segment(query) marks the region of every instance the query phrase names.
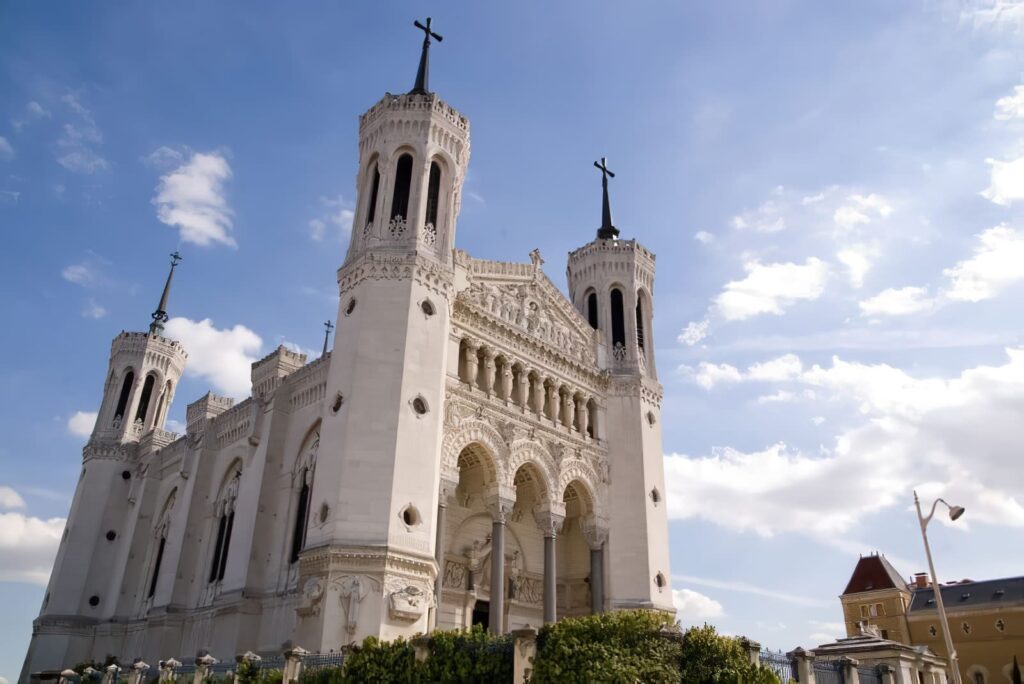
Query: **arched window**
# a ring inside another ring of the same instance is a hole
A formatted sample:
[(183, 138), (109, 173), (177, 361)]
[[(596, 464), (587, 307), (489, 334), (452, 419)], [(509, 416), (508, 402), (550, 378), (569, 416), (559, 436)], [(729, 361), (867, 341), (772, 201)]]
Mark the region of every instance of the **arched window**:
[(150, 584), (148, 591), (147, 598), (152, 598), (155, 592), (165, 547), (166, 541), (166, 536), (160, 536), (156, 558)]
[(305, 468), (300, 473), (301, 485), (293, 532), (290, 563), (295, 563), (298, 559), (300, 553), (304, 547), (309, 514), (309, 504), (311, 493), (311, 471)]
[(614, 348), (624, 347), (625, 343), (625, 333), (623, 295), (621, 289), (615, 288), (611, 290), (610, 298), (611, 306), (612, 340)]
[(410, 197), (412, 169), (413, 162), (412, 155), (404, 154), (399, 157), (396, 167), (390, 219), (408, 218), (408, 209)]
[(587, 318), (592, 328), (596, 329), (599, 327), (598, 306), (598, 300), (596, 292), (591, 291), (586, 297), (586, 304)]
[(373, 169), (371, 189), (370, 192), (366, 223), (370, 224), (374, 221), (380, 181), (380, 176), (379, 167), (375, 164)]
[(240, 471), (236, 471), (225, 487), (216, 509), (218, 516), (218, 529), (208, 581), (213, 583), (224, 579), (234, 521), (234, 508), (240, 482)]
[(156, 410), (154, 414), (154, 427), (160, 428), (162, 429), (164, 423), (163, 414), (170, 400), (172, 385), (170, 381), (167, 381), (158, 401)]
[(645, 349), (645, 333), (643, 313), (643, 297), (638, 294), (635, 314), (636, 320), (636, 331), (638, 348), (642, 351)]
[(122, 419), (127, 408), (127, 405), (134, 380), (134, 372), (128, 371), (124, 378), (120, 395), (115, 413), (115, 419)]
[(429, 176), (425, 223), (437, 227), (439, 200), (441, 181), (441, 169), (437, 162), (432, 162), (430, 168)]
[(135, 418), (136, 421), (144, 421), (147, 414), (148, 407), (152, 394), (155, 383), (155, 376), (151, 374), (147, 376), (144, 384)]

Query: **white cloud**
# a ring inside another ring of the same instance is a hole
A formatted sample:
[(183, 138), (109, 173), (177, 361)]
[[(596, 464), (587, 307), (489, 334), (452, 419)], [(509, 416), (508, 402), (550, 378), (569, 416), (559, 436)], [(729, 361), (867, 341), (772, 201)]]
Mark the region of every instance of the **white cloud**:
[(0, 485), (0, 509), (8, 509), (23, 508), (27, 505), (24, 500), (13, 488), (4, 485)]
[(732, 365), (701, 362), (696, 369), (686, 366), (681, 366), (680, 371), (705, 390), (709, 390), (720, 384), (732, 384), (749, 381), (764, 382), (782, 382), (798, 378), (802, 370), (802, 363), (796, 355), (787, 354), (772, 360), (753, 364), (744, 372)]
[(676, 582), (700, 586), (705, 586), (726, 591), (744, 593), (770, 598), (792, 604), (813, 607), (832, 607), (833, 603), (811, 597), (806, 594), (794, 594), (743, 582), (702, 577), (689, 575), (673, 574), (671, 579)]
[(232, 177), (232, 171), (225, 157), (220, 152), (194, 153), (189, 160), (161, 177), (152, 202), (157, 207), (157, 217), (164, 224), (177, 227), (183, 241), (203, 246), (216, 242), (235, 247), (237, 243), (231, 235), (232, 213), (225, 196), (224, 183)]
[(994, 203), (1006, 206), (1017, 200), (1024, 199), (1024, 155), (1016, 159), (1005, 161), (989, 158), (985, 160), (990, 166), (990, 186), (980, 193)]
[[(66, 521), (62, 518), (53, 518), (46, 520), (11, 511), (0, 513), (0, 581), (28, 583), (45, 586), (48, 579)], [(0, 497), (15, 502), (7, 508), (24, 508), (24, 502), (16, 492), (7, 487), (0, 487)], [(4, 490), (10, 492), (4, 496)]]
[(5, 204), (12, 205), (17, 203), (21, 193), (17, 191), (2, 190), (0, 193), (0, 204)]
[(185, 424), (173, 419), (167, 419), (165, 423), (165, 428), (167, 431), (179, 434), (185, 434), (187, 430), (187, 426)]
[(787, 228), (785, 216), (788, 212), (788, 203), (783, 198), (785, 191), (782, 186), (777, 186), (772, 192), (772, 198), (764, 202), (755, 210), (749, 210), (733, 217), (730, 222), (731, 227), (737, 230), (751, 230), (756, 232), (769, 234), (781, 232)]
[(838, 639), (846, 636), (846, 627), (844, 623), (840, 622), (827, 622), (811, 620), (807, 622), (813, 631), (807, 637), (811, 640), (811, 645), (819, 645), (832, 642)]
[(871, 223), (874, 218), (887, 218), (893, 211), (887, 199), (880, 195), (873, 193), (867, 195), (853, 194), (849, 195), (844, 203), (837, 208), (833, 214), (833, 222), (844, 231), (851, 231), (859, 226)]
[(160, 170), (167, 170), (174, 167), (180, 166), (184, 161), (184, 156), (181, 151), (165, 146), (161, 146), (145, 157), (141, 159), (144, 164), (152, 168)]
[(709, 244), (713, 242), (715, 238), (713, 234), (709, 232), (705, 231), (699, 231), (694, 234), (694, 239), (703, 244)]
[(988, 30), (996, 32), (1006, 31), (1010, 33), (1018, 33), (1024, 30), (1024, 3), (1020, 0), (967, 0), (960, 16), (961, 22), (970, 24), (974, 30)]
[(67, 421), (67, 429), (71, 434), (79, 437), (88, 438), (92, 433), (97, 417), (97, 412), (76, 411)]
[(107, 310), (93, 299), (89, 297), (83, 309), (82, 314), (84, 317), (94, 319), (94, 320), (102, 318), (108, 314)]
[(815, 300), (823, 293), (828, 274), (828, 266), (818, 258), (810, 257), (803, 264), (785, 263), (762, 264), (755, 260), (744, 264), (747, 275), (744, 279), (727, 283), (723, 292), (716, 297), (715, 302), (717, 309), (726, 320), (741, 320), (765, 313), (781, 315), (784, 309), (798, 301)]
[(677, 612), (677, 618), (683, 626), (700, 625), (709, 619), (722, 617), (726, 614), (721, 603), (707, 596), (696, 591), (684, 588), (672, 590), (673, 602)]
[(62, 270), (62, 277), (66, 280), (72, 283), (84, 286), (92, 285), (96, 281), (97, 274), (93, 266), (88, 263), (70, 265)]
[(1015, 86), (1013, 94), (1005, 96), (996, 101), (995, 107), (994, 118), (998, 120), (1009, 120), (1019, 118), (1024, 118), (1024, 84)]
[(788, 403), (796, 400), (797, 395), (791, 391), (779, 389), (774, 394), (759, 396), (757, 399), (757, 403), (761, 404), (776, 403)]
[(78, 95), (70, 92), (60, 99), (79, 117), (76, 121), (64, 124), (61, 137), (57, 140), (57, 145), (61, 152), (57, 159), (58, 163), (68, 170), (77, 173), (91, 174), (109, 169), (109, 162), (94, 149), (103, 142), (103, 136), (90, 110), (81, 104)]
[(352, 223), (355, 215), (350, 203), (344, 201), (343, 196), (339, 195), (334, 198), (320, 197), (320, 202), (325, 211), (323, 215), (309, 221), (308, 225), (310, 232), (310, 237), (315, 241), (322, 241), (328, 237), (334, 237), (341, 241), (346, 241), (351, 233)]
[(912, 314), (931, 309), (937, 302), (929, 297), (927, 287), (905, 287), (903, 288), (891, 288), (858, 303), (863, 314), (867, 316), (899, 316)]
[(680, 343), (684, 343), (690, 346), (695, 345), (707, 336), (710, 324), (710, 320), (706, 318), (700, 321), (690, 322), (677, 338)]
[(1019, 468), (1019, 455), (1024, 452), (1024, 434), (1018, 428), (1024, 421), (1024, 348), (1008, 349), (1004, 365), (968, 368), (954, 378), (915, 377), (885, 364), (864, 364), (833, 359), (830, 367), (815, 366), (801, 374), (798, 382), (834, 401), (854, 404), (863, 416), (862, 423), (838, 434), (832, 447), (811, 455), (780, 443), (749, 453), (726, 447), (713, 449), (709, 455), (696, 458), (675, 454), (665, 456), (666, 484), (670, 518), (701, 518), (735, 530), (751, 530), (765, 537), (784, 532), (807, 534), (839, 548), (851, 545), (838, 536), (851, 531), (860, 520), (890, 506), (906, 503), (915, 486), (930, 496), (942, 495), (969, 508), (970, 521), (1024, 528), (1024, 469)]
[(977, 235), (979, 242), (973, 256), (942, 272), (952, 281), (946, 294), (950, 299), (975, 302), (992, 298), (1008, 286), (1024, 278), (1024, 235), (1002, 223)]
[(216, 391), (237, 398), (249, 396), (251, 389), (251, 364), (257, 359), (263, 341), (256, 333), (242, 325), (221, 329), (216, 328), (210, 319), (196, 321), (176, 316), (165, 324), (165, 336), (180, 341), (190, 356), (184, 372), (188, 375), (202, 378), (211, 383)]
[(26, 125), (36, 120), (43, 118), (51, 118), (51, 112), (35, 101), (29, 101), (26, 106), (26, 117), (23, 119), (12, 119), (11, 124), (16, 131), (20, 131)]
[(878, 251), (876, 247), (862, 244), (850, 246), (839, 251), (836, 255), (837, 260), (847, 269), (848, 278), (852, 287), (860, 289), (863, 285), (865, 276), (871, 267), (872, 261), (877, 255)]
[(0, 160), (8, 161), (13, 159), (15, 155), (13, 148), (5, 137), (0, 136)]

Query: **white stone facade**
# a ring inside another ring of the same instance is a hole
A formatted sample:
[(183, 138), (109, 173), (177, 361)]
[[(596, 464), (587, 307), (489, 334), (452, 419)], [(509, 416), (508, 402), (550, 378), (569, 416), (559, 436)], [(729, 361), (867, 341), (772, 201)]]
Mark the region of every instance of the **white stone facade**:
[(338, 273), (340, 301), (333, 352), (313, 362), (281, 347), (252, 366), (253, 396), (239, 403), (209, 394), (188, 406), (186, 436), (161, 429), (188, 355), (178, 343), (150, 333), (123, 333), (115, 339), (97, 427), (84, 451), (83, 470), (23, 674), (116, 654), (122, 662), (192, 657), (204, 650), (223, 660), (245, 651), (276, 652), (290, 643), (325, 652), (373, 635), (387, 638), (482, 622), (501, 632), (558, 617), (626, 607), (651, 607), (672, 612), (660, 421), (661, 388), (656, 379), (652, 329), (655, 256), (632, 240), (595, 240), (569, 255), (568, 300), (548, 278), (536, 250), (528, 263), (480, 261), (453, 247), (469, 150), (469, 122), (434, 94), (387, 95), (361, 118), (357, 210), (349, 251)]

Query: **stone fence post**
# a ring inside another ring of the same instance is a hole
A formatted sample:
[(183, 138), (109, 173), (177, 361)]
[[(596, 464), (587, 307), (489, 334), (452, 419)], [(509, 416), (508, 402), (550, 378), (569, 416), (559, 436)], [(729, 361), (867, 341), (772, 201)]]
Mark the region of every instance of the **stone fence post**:
[(180, 667), (183, 664), (172, 657), (169, 659), (160, 663), (160, 667), (159, 682), (174, 682), (175, 680), (174, 673), (176, 668)]
[(749, 660), (751, 664), (756, 665), (760, 664), (761, 643), (754, 641), (742, 636), (739, 641), (741, 646), (745, 649)]
[(74, 680), (79, 674), (73, 670), (69, 668), (64, 670), (60, 673), (59, 684), (72, 684)]
[(859, 675), (857, 667), (858, 667), (859, 661), (848, 657), (839, 658), (839, 662), (843, 668), (844, 684), (859, 684)]
[(880, 674), (882, 684), (900, 684), (897, 678), (896, 669), (891, 665), (883, 663), (877, 666)]
[(103, 674), (102, 684), (112, 684), (119, 678), (118, 675), (122, 669), (117, 664), (111, 664), (105, 668), (104, 675)]
[(147, 663), (139, 659), (132, 666), (132, 671), (129, 677), (129, 684), (145, 684), (145, 674), (149, 667)]
[(193, 679), (193, 684), (201, 684), (208, 675), (211, 667), (219, 662), (215, 657), (207, 653), (196, 659), (196, 667)]
[(511, 632), (514, 642), (514, 671), (513, 680), (514, 684), (518, 684), (529, 681), (532, 675), (533, 661), (536, 655), (536, 643), (537, 631), (529, 625)]
[(427, 635), (421, 635), (409, 640), (414, 649), (414, 657), (417, 662), (425, 662), (429, 656), (429, 651), (430, 637)]
[(790, 661), (795, 663), (796, 667), (797, 681), (801, 684), (815, 684), (815, 677), (813, 663), (814, 653), (798, 647), (793, 651), (786, 654)]
[(304, 658), (309, 655), (308, 651), (300, 647), (294, 647), (283, 652), (285, 663), (282, 677), (284, 684), (289, 684), (292, 682), (297, 682), (301, 673)]

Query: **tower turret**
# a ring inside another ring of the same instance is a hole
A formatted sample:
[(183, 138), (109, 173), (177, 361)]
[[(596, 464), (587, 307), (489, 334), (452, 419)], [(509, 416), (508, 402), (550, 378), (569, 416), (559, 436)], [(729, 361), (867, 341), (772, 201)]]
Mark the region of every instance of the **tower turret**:
[(609, 564), (609, 608), (651, 607), (672, 611), (666, 514), (663, 458), (661, 441), (660, 404), (663, 392), (657, 377), (652, 331), (655, 255), (635, 240), (618, 240), (619, 230), (612, 224), (607, 178), (614, 177), (603, 157), (595, 166), (602, 171), (602, 224), (594, 240), (569, 254), (567, 273), (570, 300), (602, 338), (606, 354), (599, 362), (610, 372), (611, 381), (607, 405), (607, 434), (611, 468), (608, 554), (609, 558), (631, 558), (647, 570), (639, 573), (635, 564)]
[[(152, 445), (166, 445), (172, 437), (161, 432), (188, 355), (180, 343), (162, 336), (171, 280), (169, 274), (149, 332), (121, 332), (112, 342), (107, 377), (94, 430), (83, 450), (83, 466), (40, 614), (33, 631), (42, 638), (34, 639), (26, 663), (61, 665), (88, 659), (88, 641), (78, 638), (79, 630), (115, 614), (137, 514), (133, 509), (142, 497), (145, 461), (139, 441), (148, 434)], [(172, 257), (171, 274), (180, 259), (176, 252)]]

